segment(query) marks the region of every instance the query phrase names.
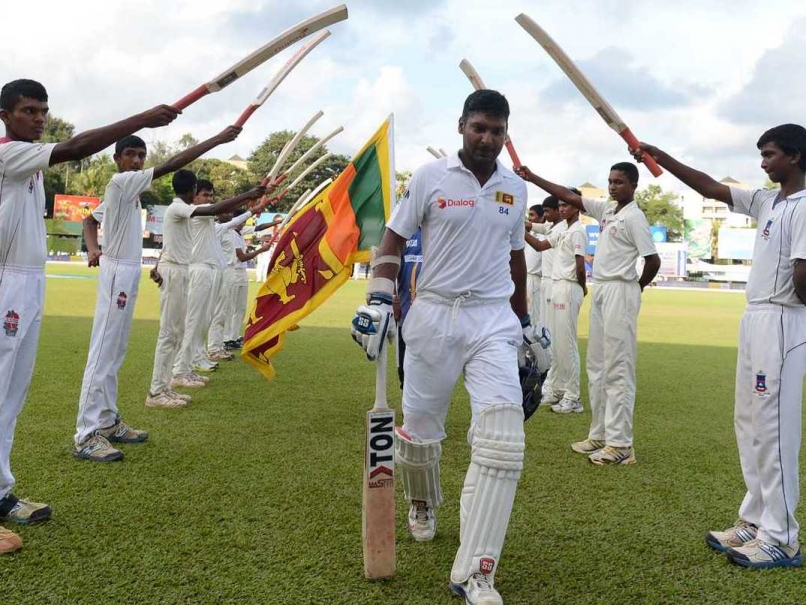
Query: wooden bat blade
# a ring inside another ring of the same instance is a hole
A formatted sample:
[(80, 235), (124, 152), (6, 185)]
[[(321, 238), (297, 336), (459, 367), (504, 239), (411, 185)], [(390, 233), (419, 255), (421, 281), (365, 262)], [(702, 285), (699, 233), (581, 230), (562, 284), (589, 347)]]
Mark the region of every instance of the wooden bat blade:
[(385, 342), (377, 362), (376, 377), (376, 397), (375, 406), (367, 413), (363, 491), (362, 539), (365, 576), (370, 579), (388, 578), (394, 576), (396, 565), (395, 526), (395, 476), (394, 459), (395, 413), (386, 405), (386, 367), (388, 346)]
[(172, 105), (178, 110), (184, 109), (207, 94), (219, 91), (294, 43), (328, 26), (347, 19), (348, 13), (346, 5), (341, 5), (313, 16), (284, 31), (266, 44), (235, 64), (207, 83), (199, 87)]
[(468, 60), (464, 59), (459, 64), (460, 68), (472, 84), (475, 90), (487, 89), (479, 74)]
[[(515, 20), (538, 42), (572, 82), (610, 128), (616, 132), (633, 148), (637, 148), (637, 140), (625, 123), (609, 103), (599, 93), (585, 75), (559, 45), (552, 39), (550, 35), (525, 13), (521, 13)], [(654, 176), (660, 176), (663, 171), (649, 154), (643, 153), (644, 163)]]
[(304, 45), (293, 55), (260, 93), (254, 103), (262, 105), (268, 97), (272, 94), (288, 75), (314, 48), (331, 35), (330, 30), (325, 30), (317, 35), (314, 39)]

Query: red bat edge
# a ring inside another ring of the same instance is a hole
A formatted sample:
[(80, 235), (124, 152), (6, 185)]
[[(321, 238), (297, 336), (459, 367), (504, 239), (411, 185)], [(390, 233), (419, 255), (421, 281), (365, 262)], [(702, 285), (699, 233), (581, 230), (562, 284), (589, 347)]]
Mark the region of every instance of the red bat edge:
[(181, 111), (204, 96), (210, 93), (205, 83), (203, 84), (181, 99), (172, 105), (174, 108)]
[(505, 145), (507, 150), (513, 162), (514, 168), (518, 169), (522, 166), (521, 162), (511, 140), (508, 136)]
[(259, 106), (255, 104), (250, 104), (242, 113), (237, 120), (234, 125), (240, 127), (242, 127), (252, 114), (257, 110)]
[[(643, 162), (651, 173), (657, 178), (663, 174), (663, 170), (651, 156), (647, 152), (642, 152)], [(631, 129), (627, 128), (618, 134), (622, 137), (631, 149), (638, 149), (640, 144), (636, 136), (629, 130)]]

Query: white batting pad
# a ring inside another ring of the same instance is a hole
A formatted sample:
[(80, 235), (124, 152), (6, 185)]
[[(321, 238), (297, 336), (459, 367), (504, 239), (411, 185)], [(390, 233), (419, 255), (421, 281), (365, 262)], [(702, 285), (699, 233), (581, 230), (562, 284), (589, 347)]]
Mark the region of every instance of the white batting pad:
[(521, 404), (498, 404), (486, 408), (480, 413), (474, 426), (471, 430), (472, 440), (471, 462), (466, 477), (460, 504), (460, 544), (451, 573), (451, 580), (456, 583), (464, 583), (474, 572), (486, 573), (493, 581), (503, 545), (515, 496), (517, 485), (523, 466), (525, 439), (523, 428), (523, 412)]
[(443, 503), (443, 496), (440, 483), (440, 471), (439, 462), (441, 455), (441, 446), (439, 441), (418, 441), (413, 439), (398, 427), (396, 431), (395, 447), (397, 470), (403, 486), (406, 500), (410, 503), (414, 500), (425, 501), (431, 508), (437, 508)]

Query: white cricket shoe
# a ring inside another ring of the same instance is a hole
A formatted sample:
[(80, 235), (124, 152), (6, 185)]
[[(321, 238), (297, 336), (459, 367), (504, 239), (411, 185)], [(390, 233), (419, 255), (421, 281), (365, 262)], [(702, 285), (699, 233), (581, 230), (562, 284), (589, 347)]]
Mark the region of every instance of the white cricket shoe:
[(196, 379), (191, 373), (187, 375), (179, 376), (173, 378), (170, 383), (170, 388), (173, 389), (178, 387), (193, 388), (200, 388), (205, 386), (207, 383)]
[(426, 501), (417, 500), (413, 500), (410, 505), (408, 519), (408, 529), (414, 539), (419, 542), (424, 542), (433, 540), (436, 530), (436, 520), (435, 509), (427, 505)]
[(563, 393), (558, 393), (551, 389), (544, 389), (541, 393), (541, 404), (546, 405), (552, 405), (557, 404), (561, 401), (563, 397)]
[(183, 401), (188, 404), (192, 402), (192, 398), (190, 395), (179, 393), (170, 389), (165, 392), (169, 397)]
[(582, 413), (584, 410), (581, 400), (572, 400), (564, 397), (559, 403), (551, 406), (551, 411), (559, 414)]
[(206, 384), (210, 382), (210, 377), (206, 376), (193, 372), (192, 371), (190, 375), (193, 380), (194, 380), (198, 382), (203, 382), (201, 383)]
[(757, 538), (758, 527), (740, 518), (733, 526), (723, 531), (710, 531), (706, 536), (706, 542), (712, 548), (721, 552), (725, 552), (730, 548), (739, 548)]
[(462, 583), (450, 582), (450, 590), (456, 595), (464, 598), (466, 605), (503, 605), (503, 599), (494, 587), (493, 583), (487, 575), (477, 572), (470, 577), (466, 582)]
[(155, 395), (149, 394), (145, 401), (145, 406), (151, 408), (159, 408), (168, 409), (183, 408), (187, 406), (186, 402), (176, 399), (171, 398), (166, 391)]

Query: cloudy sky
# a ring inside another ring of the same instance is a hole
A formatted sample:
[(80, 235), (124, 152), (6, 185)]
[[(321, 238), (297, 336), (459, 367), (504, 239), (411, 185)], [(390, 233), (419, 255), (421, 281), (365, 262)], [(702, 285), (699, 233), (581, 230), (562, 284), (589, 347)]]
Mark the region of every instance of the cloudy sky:
[[(412, 169), (429, 160), (426, 145), (456, 150), (461, 142), (455, 124), (470, 86), (457, 65), (463, 57), (472, 62), (489, 86), (506, 94), (512, 106), (510, 132), (523, 161), (548, 178), (575, 185), (587, 181), (604, 186), (609, 165), (629, 158), (620, 139), (602, 122), (544, 51), (513, 20), (522, 11), (541, 24), (579, 65), (640, 138), (658, 145), (718, 178), (729, 175), (757, 186), (764, 182), (754, 141), (767, 127), (786, 122), (806, 123), (806, 3), (781, 0), (540, 0), (350, 0), (350, 20), (331, 27), (333, 35), (310, 54), (249, 123), (239, 139), (211, 155), (245, 157), (273, 130), (297, 128), (319, 108), (326, 113), (312, 131), (321, 137), (340, 124), (347, 130), (330, 145), (337, 152), (352, 154), (390, 112), (395, 112), (397, 169)], [(336, 0), (142, 0), (130, 5), (103, 0), (43, 1), (34, 10), (24, 2), (7, 3), (3, 10), (4, 33), (0, 39), (0, 72), (3, 82), (25, 76), (42, 81), (49, 90), (52, 112), (86, 130), (161, 103), (171, 103), (297, 21), (335, 5)], [(146, 141), (178, 139), (185, 131), (204, 139), (232, 122), (287, 58), (286, 51), (221, 92), (201, 100), (168, 128), (144, 133)], [(666, 175), (658, 181), (664, 188), (681, 189), (674, 179)]]

